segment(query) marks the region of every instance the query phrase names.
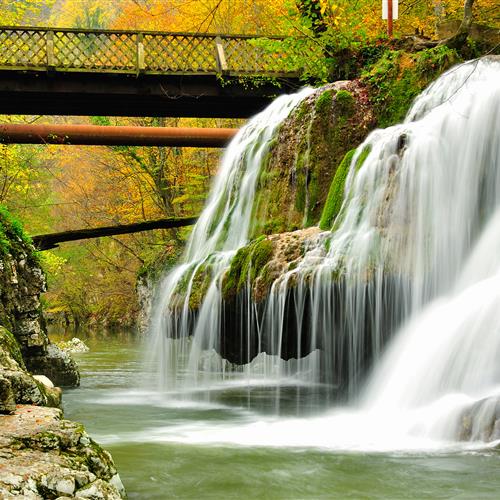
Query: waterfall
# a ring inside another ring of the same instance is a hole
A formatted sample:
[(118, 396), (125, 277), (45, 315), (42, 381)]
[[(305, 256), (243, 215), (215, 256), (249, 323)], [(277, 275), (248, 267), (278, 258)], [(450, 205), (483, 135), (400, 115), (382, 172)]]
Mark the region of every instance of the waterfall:
[[(454, 289), (464, 266), (468, 265), (467, 278), (473, 283), (496, 268), (496, 256), (482, 254), (484, 270), (480, 273), (468, 259), (500, 203), (500, 142), (499, 85), (499, 61), (485, 59), (457, 66), (445, 74), (418, 97), (403, 124), (373, 132), (358, 149), (352, 161), (346, 184), (343, 206), (330, 232), (305, 257), (300, 266), (281, 278), (272, 288), (270, 303), (281, 304), (286, 294), (292, 294), (295, 303), (310, 309), (310, 349), (322, 348), (321, 370), (329, 382), (345, 387), (351, 397), (358, 392), (369, 365), (379, 357), (389, 336), (430, 301)], [(290, 310), (269, 306), (268, 332), (276, 329)], [(297, 284), (291, 288), (283, 285), (292, 281), (290, 275), (295, 275)]]
[[(248, 242), (253, 204), (260, 168), (269, 149), (270, 142), (282, 122), (301, 101), (312, 93), (314, 89), (306, 88), (295, 94), (280, 96), (265, 110), (251, 119), (238, 133), (225, 151), (207, 203), (191, 235), (181, 264), (175, 268), (164, 277), (157, 288), (150, 329), (147, 364), (159, 372), (158, 389), (165, 390), (175, 387), (180, 376), (184, 376), (183, 385), (198, 385), (204, 381), (208, 383), (225, 372), (227, 363), (215, 353), (219, 338), (221, 303), (220, 280), (237, 250)], [(196, 286), (201, 286), (195, 279), (202, 273), (209, 274), (203, 278), (209, 282), (195, 318), (190, 307), (190, 298)]]
[[(305, 445), (317, 442), (319, 446), (380, 448), (413, 446), (415, 439), (454, 439), (465, 407), (489, 397), (500, 396), (500, 369), (497, 360), (500, 350), (500, 100), (500, 62), (495, 58), (484, 58), (451, 68), (416, 99), (403, 124), (372, 132), (354, 155), (346, 182), (343, 204), (331, 230), (320, 235), (297, 267), (274, 281), (262, 314), (250, 327), (273, 356), (264, 372), (294, 376), (298, 382), (325, 382), (345, 395), (354, 409), (348, 414), (340, 412), (298, 428), (290, 421), (252, 438), (252, 444), (283, 443), (285, 432), (290, 445)], [(168, 353), (169, 368), (185, 358), (190, 376), (198, 379), (231, 369), (221, 358), (212, 354), (218, 342), (221, 312), (220, 280), (237, 248), (247, 243), (250, 213), (259, 167), (266, 143), (289, 110), (312, 91), (306, 90), (294, 96), (282, 98), (248, 124), (230, 146), (206, 209), (195, 229), (183, 263), (163, 280), (153, 323), (154, 353)], [(186, 299), (171, 313), (179, 283), (185, 280), (188, 290), (198, 269), (209, 260), (215, 269), (194, 326)], [(286, 328), (292, 322), (298, 334), (296, 362), (286, 365), (278, 359)], [(192, 345), (175, 346), (171, 338), (184, 338), (190, 330), (194, 333)], [(252, 298), (246, 297), (244, 307), (252, 314)], [(216, 441), (225, 441), (224, 433), (209, 438)], [(230, 431), (228, 440), (244, 443)], [(491, 409), (482, 413), (491, 418)]]

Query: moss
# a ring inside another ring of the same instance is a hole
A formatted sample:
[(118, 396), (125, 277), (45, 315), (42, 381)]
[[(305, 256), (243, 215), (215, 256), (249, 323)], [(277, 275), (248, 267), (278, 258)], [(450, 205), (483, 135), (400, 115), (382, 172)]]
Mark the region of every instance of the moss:
[(308, 115), (309, 111), (309, 106), (307, 102), (308, 101), (302, 101), (298, 107), (294, 110), (293, 115), (293, 116), (296, 120), (301, 121)]
[(353, 96), (349, 91), (341, 89), (336, 93), (335, 100), (338, 110), (341, 116), (350, 116), (354, 113), (355, 105), (355, 100)]
[(306, 149), (299, 152), (297, 158), (295, 168), (295, 207), (299, 213), (303, 213), (306, 206), (306, 196), (307, 182), (309, 158), (309, 151)]
[(55, 408), (62, 408), (61, 389), (56, 387), (52, 388), (46, 386), (42, 383), (37, 380), (34, 380), (35, 383), (44, 400), (44, 406)]
[(200, 306), (202, 301), (205, 296), (213, 277), (212, 268), (209, 261), (200, 265), (193, 276), (190, 296), (189, 299), (189, 307), (192, 309), (196, 309)]
[(25, 448), (35, 450), (48, 451), (62, 448), (62, 439), (57, 433), (49, 431), (45, 431), (32, 435), (16, 437), (12, 440), (13, 445), (19, 449)]
[(285, 221), (283, 217), (277, 217), (275, 218), (267, 221), (263, 227), (262, 232), (267, 235), (274, 234), (280, 232), (283, 227), (285, 227), (286, 222)]
[(337, 169), (331, 184), (323, 210), (319, 225), (320, 229), (325, 230), (331, 229), (333, 222), (338, 214), (342, 205), (344, 194), (345, 183), (353, 157), (357, 149), (353, 149), (347, 152)]
[(332, 107), (333, 97), (333, 91), (330, 89), (323, 92), (316, 101), (315, 106), (315, 111), (317, 115), (323, 116), (330, 111)]
[(184, 299), (188, 291), (189, 286), (194, 272), (195, 272), (196, 264), (193, 264), (186, 269), (181, 277), (177, 283), (176, 288), (174, 292), (174, 295)]
[(371, 151), (371, 145), (368, 145), (363, 148), (356, 161), (355, 167), (356, 171), (359, 171), (363, 165), (366, 160), (366, 159)]
[(223, 279), (222, 290), (223, 297), (227, 299), (235, 295), (244, 288), (248, 282), (253, 283), (260, 273), (264, 270), (272, 255), (273, 249), (272, 242), (263, 235), (246, 246), (239, 249), (233, 258), (229, 269)]
[(5, 206), (0, 205), (0, 255), (13, 254), (21, 252), (27, 253), (28, 258), (37, 263), (39, 260), (38, 255), (33, 246), (31, 238), (25, 233), (21, 222), (9, 212)]
[(344, 82), (320, 90), (297, 106), (296, 110), (284, 121), (279, 132), (273, 140), (273, 145), (262, 165), (252, 210), (251, 238), (263, 234), (282, 233), (318, 224), (330, 184), (335, 174), (335, 168), (341, 161), (347, 151), (361, 142), (373, 124), (372, 106), (366, 97), (367, 88), (357, 82)]
[(372, 101), (374, 105), (380, 127), (386, 127), (401, 122), (404, 118), (416, 96), (431, 82), (451, 66), (462, 60), (456, 51), (445, 46), (440, 46), (412, 54), (401, 51), (388, 50), (372, 67), (363, 74), (363, 79), (371, 88)]
[(8, 352), (11, 357), (24, 369), (25, 367), (20, 347), (18, 343), (13, 334), (4, 327), (0, 326), (0, 348)]

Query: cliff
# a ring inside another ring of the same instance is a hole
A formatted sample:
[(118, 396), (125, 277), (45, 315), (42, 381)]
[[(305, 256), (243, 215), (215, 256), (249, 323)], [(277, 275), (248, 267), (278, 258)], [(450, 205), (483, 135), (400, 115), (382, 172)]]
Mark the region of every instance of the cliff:
[(70, 356), (51, 343), (47, 335), (41, 310), (40, 295), (46, 288), (45, 278), (30, 240), (25, 235), (20, 224), (4, 208), (0, 208), (0, 458), (0, 498), (14, 496), (36, 499), (75, 495), (84, 498), (101, 498), (118, 499), (124, 496), (123, 488), (110, 455), (99, 447), (85, 432), (82, 425), (62, 419), (61, 402), (61, 389), (53, 386), (78, 386), (79, 374), (75, 363)]

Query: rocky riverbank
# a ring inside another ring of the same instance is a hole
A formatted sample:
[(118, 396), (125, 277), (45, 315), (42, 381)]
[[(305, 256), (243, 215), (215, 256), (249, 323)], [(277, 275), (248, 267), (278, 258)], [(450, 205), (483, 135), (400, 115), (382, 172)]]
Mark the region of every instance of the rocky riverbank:
[(114, 500), (124, 498), (124, 489), (110, 454), (91, 439), (80, 424), (62, 419), (62, 411), (58, 409), (25, 405), (19, 405), (13, 414), (0, 417), (0, 498), (20, 497), (30, 499), (37, 499), (67, 497)]
[(66, 497), (101, 499), (118, 499), (124, 497), (124, 490), (110, 455), (89, 437), (81, 424), (63, 420), (61, 406), (61, 389), (55, 386), (78, 386), (80, 379), (78, 369), (71, 355), (50, 342), (41, 310), (40, 295), (46, 288), (45, 277), (29, 239), (23, 233), (20, 224), (3, 209), (0, 212), (0, 498), (15, 498), (38, 499)]

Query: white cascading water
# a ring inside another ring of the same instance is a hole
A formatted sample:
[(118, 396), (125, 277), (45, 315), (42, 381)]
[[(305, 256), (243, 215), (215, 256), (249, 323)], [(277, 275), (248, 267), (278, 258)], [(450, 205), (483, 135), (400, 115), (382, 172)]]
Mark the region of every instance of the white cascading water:
[[(160, 390), (167, 390), (176, 387), (179, 377), (183, 377), (184, 386), (196, 386), (204, 382), (208, 384), (225, 372), (226, 364), (215, 352), (219, 338), (221, 299), (220, 280), (236, 251), (247, 243), (255, 192), (261, 165), (278, 127), (296, 105), (313, 92), (309, 87), (296, 94), (279, 97), (265, 110), (250, 120), (233, 139), (225, 152), (208, 201), (190, 237), (182, 263), (164, 277), (159, 286), (152, 315), (148, 365), (155, 367), (159, 374), (158, 385)], [(189, 305), (194, 276), (201, 267), (209, 265), (211, 281), (201, 305), (197, 318), (193, 318)]]
[[(440, 446), (456, 437), (458, 421), (464, 409), (475, 402), (500, 395), (500, 255), (500, 61), (496, 58), (486, 58), (457, 66), (442, 76), (417, 99), (403, 124), (373, 132), (357, 150), (347, 179), (344, 204), (331, 232), (320, 236), (316, 247), (307, 252), (300, 266), (282, 277), (273, 285), (259, 335), (282, 337), (283, 315), (292, 313), (284, 307), (286, 294), (294, 294), (298, 323), (309, 322), (310, 349), (322, 346), (322, 356), (310, 356), (310, 366), (301, 365), (296, 373), (326, 373), (327, 382), (347, 386), (351, 395), (351, 409), (308, 420), (263, 421), (247, 427), (188, 432), (185, 441), (222, 442), (259, 445), (315, 446), (343, 449), (402, 449)], [(375, 359), (374, 373), (359, 394), (364, 365)], [(388, 329), (399, 329), (383, 356), (379, 360)], [(166, 278), (161, 305), (170, 303), (173, 288)], [(207, 323), (200, 315), (196, 328), (218, 327), (215, 319)], [(336, 291), (332, 288), (332, 274), (343, 277)], [(226, 250), (232, 252), (247, 240), (243, 237)], [(360, 168), (358, 158), (367, 147), (370, 151)], [(159, 326), (163, 313), (156, 314), (156, 329), (165, 331), (165, 325)], [(208, 292), (210, 312), (219, 314)], [(181, 266), (169, 276), (179, 276), (185, 268)], [(306, 304), (310, 313), (308, 319), (302, 315)], [(222, 190), (220, 177), (213, 193)], [(228, 265), (229, 259), (221, 261), (220, 269)], [(154, 336), (166, 343), (166, 335)], [(196, 234), (210, 235), (205, 228)], [(237, 198), (249, 193), (233, 193)]]

